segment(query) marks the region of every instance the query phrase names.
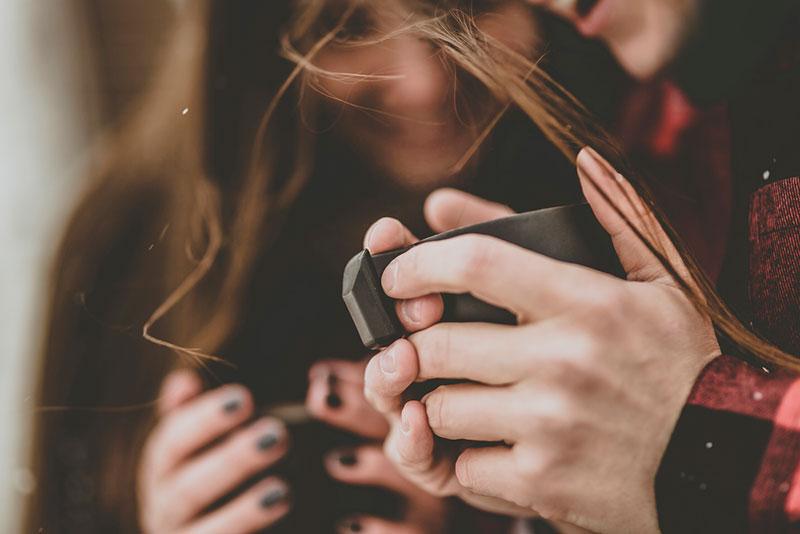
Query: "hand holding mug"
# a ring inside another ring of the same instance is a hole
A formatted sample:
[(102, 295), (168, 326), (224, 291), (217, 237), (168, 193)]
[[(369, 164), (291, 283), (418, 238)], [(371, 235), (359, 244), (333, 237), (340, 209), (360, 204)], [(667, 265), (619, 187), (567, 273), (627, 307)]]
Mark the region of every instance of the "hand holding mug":
[[(485, 509), (521, 515), (539, 514), (546, 518), (600, 532), (658, 532), (654, 490), (655, 475), (672, 431), (691, 388), (701, 369), (720, 352), (710, 319), (699, 312), (632, 228), (659, 246), (679, 273), (686, 276), (685, 267), (652, 213), (627, 182), (595, 152), (586, 148), (578, 157), (579, 176), (586, 197), (603, 227), (608, 231), (628, 277), (624, 280), (545, 257), (491, 237), (469, 235), (413, 247), (385, 270), (382, 281), (386, 294), (398, 300), (398, 315), (411, 334), (375, 356), (367, 365), (365, 390), (368, 399), (394, 423), (384, 449), (407, 478), (440, 495), (457, 495)], [(516, 326), (481, 324), (436, 324), (442, 311), (434, 304), (440, 293), (467, 293), (513, 312), (519, 320)], [(435, 231), (435, 220), (508, 214), (508, 210), (462, 195), (460, 208), (450, 192), (433, 197), (426, 210)], [(403, 392), (414, 382), (433, 379), (462, 379), (465, 383), (441, 386), (419, 401), (403, 402)], [(406, 235), (406, 243), (391, 242), (391, 248), (409, 244), (406, 230), (389, 230), (390, 222), (377, 222), (368, 237), (368, 245), (383, 251), (389, 235)], [(433, 437), (489, 442), (495, 445), (464, 450), (454, 457), (443, 454)]]

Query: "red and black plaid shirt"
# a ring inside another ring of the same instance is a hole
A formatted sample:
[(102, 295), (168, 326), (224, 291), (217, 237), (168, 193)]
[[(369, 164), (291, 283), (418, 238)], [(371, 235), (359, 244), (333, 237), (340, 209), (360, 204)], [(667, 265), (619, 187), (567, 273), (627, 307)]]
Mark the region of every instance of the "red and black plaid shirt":
[[(660, 519), (664, 532), (734, 532), (775, 533), (800, 531), (800, 374), (785, 370), (769, 368), (726, 355), (712, 362), (699, 377), (677, 426), (658, 477), (657, 490)], [(733, 141), (732, 156), (741, 233), (729, 249), (728, 262), (736, 264), (732, 270), (740, 274), (728, 277), (728, 289), (741, 294), (739, 311), (760, 334), (789, 353), (800, 356), (800, 45), (795, 37), (756, 72), (750, 87), (730, 103)]]

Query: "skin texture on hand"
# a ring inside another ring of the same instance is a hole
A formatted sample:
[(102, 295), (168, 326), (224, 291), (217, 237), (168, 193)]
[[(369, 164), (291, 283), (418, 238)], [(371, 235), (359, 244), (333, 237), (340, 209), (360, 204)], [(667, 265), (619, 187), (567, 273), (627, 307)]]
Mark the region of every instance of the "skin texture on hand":
[[(437, 534), (446, 530), (447, 506), (443, 499), (430, 495), (404, 478), (383, 452), (381, 442), (387, 435), (389, 426), (385, 418), (367, 403), (363, 393), (364, 363), (331, 360), (315, 364), (309, 372), (309, 389), (307, 394), (306, 405), (311, 413), (320, 420), (373, 441), (351, 449), (331, 451), (325, 459), (325, 467), (332, 478), (348, 484), (385, 488), (401, 496), (407, 503), (407, 513), (402, 521), (396, 522), (366, 515), (346, 518), (339, 527), (342, 533), (356, 532), (367, 534), (397, 533), (402, 534)], [(331, 395), (336, 395), (338, 402), (331, 402)]]
[[(470, 235), (418, 246), (401, 256), (383, 274), (384, 291), (398, 301), (398, 311), (416, 306), (415, 299), (433, 302), (436, 294), (469, 292), (483, 300), (508, 309), (518, 316), (518, 326), (475, 324), (437, 324), (441, 309), (419, 312), (412, 326), (399, 314), (411, 334), (375, 356), (365, 370), (365, 393), (374, 406), (388, 415), (392, 428), (384, 449), (405, 476), (426, 489), (440, 495), (456, 495), (481, 508), (520, 515), (533, 514), (598, 532), (658, 532), (653, 483), (656, 471), (684, 402), (700, 370), (720, 352), (709, 319), (701, 315), (620, 215), (605, 200), (610, 198), (640, 233), (662, 248), (681, 274), (686, 273), (678, 255), (653, 216), (628, 183), (592, 150), (584, 150), (577, 159), (583, 191), (601, 224), (609, 233), (629, 279), (625, 281), (578, 266), (559, 262), (493, 238)], [(427, 204), (446, 213), (428, 214), (429, 220), (453, 220), (452, 213), (487, 213), (491, 206), (480, 200), (446, 191)], [(398, 222), (381, 221), (368, 234), (368, 248), (378, 253), (410, 239)], [(420, 400), (403, 402), (402, 394), (412, 383), (432, 379), (455, 379), (467, 382), (441, 386)], [(448, 453), (433, 436), (451, 440), (473, 440), (504, 444)], [(464, 216), (464, 224), (480, 221)]]
[(242, 386), (230, 384), (204, 393), (199, 377), (190, 371), (175, 371), (164, 380), (158, 408), (160, 419), (146, 442), (138, 476), (138, 492), (141, 528), (148, 533), (212, 534), (221, 532), (243, 534), (257, 531), (275, 523), (288, 513), (290, 507), (288, 486), (278, 478), (268, 477), (258, 482), (224, 505), (208, 512), (207, 508), (259, 472), (280, 460), (288, 450), (288, 436), (284, 425), (276, 419), (264, 418), (248, 423), (254, 409), (250, 393)]

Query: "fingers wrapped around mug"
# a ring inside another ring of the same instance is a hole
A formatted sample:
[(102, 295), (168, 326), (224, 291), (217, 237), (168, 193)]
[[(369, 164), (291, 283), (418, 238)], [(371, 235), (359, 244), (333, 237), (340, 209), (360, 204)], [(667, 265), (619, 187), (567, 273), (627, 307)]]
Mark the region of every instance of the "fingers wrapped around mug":
[[(450, 378), (466, 382), (440, 386), (421, 400), (406, 404), (399, 424), (394, 427), (386, 443), (387, 456), (415, 481), (443, 483), (467, 501), (493, 499), (595, 532), (656, 532), (658, 528), (653, 482), (669, 438), (699, 372), (720, 352), (711, 321), (693, 296), (695, 285), (682, 279), (688, 272), (651, 210), (635, 189), (592, 150), (583, 150), (577, 162), (582, 188), (600, 224), (607, 230), (629, 280), (624, 280), (579, 266), (558, 261), (488, 236), (468, 235), (418, 245), (396, 258), (382, 274), (383, 289), (393, 299), (411, 299), (435, 293), (466, 293), (517, 314), (517, 325), (439, 324), (413, 334), (372, 358), (366, 369), (365, 388), (368, 398), (381, 409), (398, 410), (405, 383)], [(482, 441), (484, 446), (471, 446), (451, 459), (452, 477), (438, 472), (440, 443), (433, 438)], [(386, 367), (390, 355), (403, 363)]]

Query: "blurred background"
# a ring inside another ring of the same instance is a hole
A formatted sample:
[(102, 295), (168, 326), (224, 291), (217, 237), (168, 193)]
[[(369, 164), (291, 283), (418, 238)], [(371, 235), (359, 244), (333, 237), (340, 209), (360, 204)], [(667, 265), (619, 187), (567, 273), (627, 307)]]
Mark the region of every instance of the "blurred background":
[[(0, 204), (0, 246), (3, 252), (0, 271), (0, 427), (0, 532), (19, 532), (23, 498), (37, 487), (29, 467), (30, 421), (36, 407), (31, 399), (33, 377), (40, 354), (50, 267), (67, 215), (82, 191), (94, 140), (135, 110), (136, 98), (142, 94), (169, 36), (167, 30), (181, 13), (182, 0), (61, 0), (55, 1), (1, 0), (0, 5), (0, 115)], [(703, 140), (715, 134), (724, 121), (713, 114), (681, 120), (687, 114), (681, 100), (675, 105), (672, 92), (658, 84), (635, 87), (600, 46), (590, 46), (556, 21), (551, 22), (554, 41), (560, 46), (552, 63), (553, 73), (601, 118), (613, 124), (632, 154), (642, 156), (663, 175), (682, 178), (666, 182), (670, 193), (660, 195), (668, 210), (681, 216), (685, 225), (680, 228), (692, 246), (698, 244), (702, 262), (713, 273), (725, 241), (718, 234), (726, 230), (707, 223), (696, 214), (719, 213), (719, 209), (703, 209), (707, 191), (694, 191), (693, 175), (672, 163), (705, 146)], [(727, 168), (721, 170), (698, 165), (698, 172), (725, 180), (729, 173)], [(696, 124), (700, 126), (690, 135), (683, 135)], [(625, 109), (637, 112), (626, 118)], [(719, 191), (718, 183), (708, 190)]]
[(32, 2), (28, 0), (3, 0), (0, 4), (0, 128), (0, 212), (3, 218), (0, 227), (0, 363), (0, 452), (0, 532), (18, 532), (21, 498), (35, 488), (35, 481), (27, 466), (26, 436), (30, 429), (32, 372), (37, 361), (48, 270), (64, 219), (82, 188), (83, 172), (91, 150), (91, 140), (123, 116), (145, 83), (164, 39), (165, 30), (180, 3), (174, 0), (67, 0), (51, 2)]

